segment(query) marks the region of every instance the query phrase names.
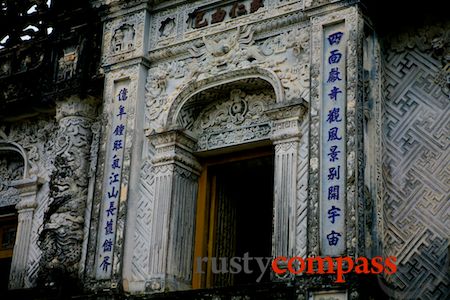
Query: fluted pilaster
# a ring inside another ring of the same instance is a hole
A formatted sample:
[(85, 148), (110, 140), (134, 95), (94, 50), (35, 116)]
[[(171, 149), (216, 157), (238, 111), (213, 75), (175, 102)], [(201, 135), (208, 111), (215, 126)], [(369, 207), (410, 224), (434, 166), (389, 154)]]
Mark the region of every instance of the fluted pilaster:
[(18, 213), (18, 224), (16, 237), (16, 241), (14, 247), (14, 253), (11, 266), (9, 285), (9, 289), (14, 289), (25, 288), (25, 279), (27, 271), (30, 244), (33, 219), (35, 208), (37, 207), (36, 196), (38, 188), (37, 176), (34, 176), (30, 178), (13, 182), (14, 187), (19, 191), (21, 200), (16, 206)]
[(281, 107), (276, 107), (268, 113), (274, 120), (271, 138), (275, 147), (275, 163), (274, 186), (274, 227), (272, 253), (275, 256), (294, 256), (298, 252), (296, 248), (297, 222), (297, 197), (298, 183), (297, 178), (300, 143), (300, 136), (301, 132), (300, 125), (301, 118), (304, 112), (304, 107), (299, 103), (293, 103), (293, 104)]
[(149, 288), (154, 291), (163, 290), (176, 290), (189, 288), (192, 280), (192, 256), (194, 244), (195, 216), (198, 183), (197, 183), (200, 167), (192, 154), (194, 140), (185, 134), (175, 131), (165, 133), (152, 136), (156, 152), (153, 162), (155, 177), (155, 202), (151, 235), (152, 247), (150, 261), (150, 270), (151, 282)]

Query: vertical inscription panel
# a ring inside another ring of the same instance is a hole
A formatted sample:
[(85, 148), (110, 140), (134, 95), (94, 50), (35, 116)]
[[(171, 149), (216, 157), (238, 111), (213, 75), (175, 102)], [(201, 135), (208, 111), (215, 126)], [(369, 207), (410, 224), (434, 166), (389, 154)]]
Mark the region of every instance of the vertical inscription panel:
[(111, 278), (112, 264), (116, 230), (118, 210), (121, 186), (122, 164), (124, 155), (127, 113), (128, 91), (129, 81), (121, 81), (114, 84), (114, 97), (112, 100), (111, 125), (106, 153), (105, 171), (103, 187), (103, 194), (100, 212), (100, 223), (98, 231), (96, 267), (96, 279), (107, 279)]
[(346, 185), (346, 103), (346, 42), (345, 23), (341, 22), (323, 27), (322, 62), (321, 108), (320, 123), (320, 178), (321, 254), (329, 256), (338, 256), (344, 254), (346, 247), (345, 227)]

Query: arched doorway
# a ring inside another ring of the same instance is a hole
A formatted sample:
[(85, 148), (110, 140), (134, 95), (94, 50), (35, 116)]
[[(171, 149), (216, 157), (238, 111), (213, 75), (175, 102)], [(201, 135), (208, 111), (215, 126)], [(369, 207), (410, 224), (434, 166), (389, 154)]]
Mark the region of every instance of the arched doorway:
[(29, 160), (26, 152), (23, 147), (16, 143), (0, 139), (0, 290), (24, 288), (26, 284), (29, 254), (29, 249), (32, 231), (31, 225), (33, 220), (34, 209), (37, 207), (36, 196), (38, 188), (38, 179), (36, 175), (30, 175), (35, 171), (34, 166)]
[[(249, 252), (244, 240), (250, 240), (252, 229), (241, 238), (231, 230), (220, 230), (220, 224), (227, 224), (233, 227), (250, 228), (252, 224), (238, 224), (232, 216), (249, 214), (250, 209), (243, 204), (239, 196), (249, 197), (253, 193), (258, 196), (266, 197), (266, 213), (264, 229), (266, 243), (256, 244), (256, 248), (266, 249), (253, 255), (292, 255), (295, 250), (297, 182), (297, 166), (300, 136), (300, 122), (305, 111), (302, 100), (283, 104), (273, 86), (268, 80), (255, 76), (233, 80), (229, 79), (188, 93), (180, 92), (184, 99), (175, 99), (167, 117), (164, 129), (148, 136), (154, 148), (152, 157), (153, 189), (154, 198), (149, 265), (150, 279), (148, 285), (153, 290), (177, 290), (248, 282), (249, 278), (240, 280), (237, 276), (229, 280), (222, 276), (196, 277), (194, 270), (194, 255), (208, 257), (225, 255), (229, 258)], [(248, 177), (264, 174), (267, 190), (257, 195), (258, 179), (253, 182), (244, 176), (223, 176), (237, 172)], [(252, 187), (248, 193), (233, 193), (233, 186), (246, 187), (242, 182), (247, 179), (247, 187)], [(222, 199), (211, 197), (211, 193), (217, 193), (217, 182), (223, 188)], [(243, 151), (251, 151), (255, 157), (239, 159)], [(222, 164), (212, 165), (211, 160), (225, 158), (229, 159)], [(217, 217), (217, 208), (222, 205), (222, 216)], [(212, 203), (217, 205), (215, 210), (209, 209)], [(228, 242), (233, 240), (234, 246), (229, 248)], [(260, 153), (269, 150), (265, 158)], [(210, 185), (215, 180), (216, 188)], [(248, 201), (250, 207), (256, 204)], [(207, 196), (200, 199), (202, 193)], [(215, 225), (211, 227), (212, 219)]]
[(10, 274), (14, 251), (18, 222), (18, 215), (15, 207), (20, 201), (20, 192), (14, 187), (14, 183), (24, 178), (24, 160), (13, 144), (0, 143), (0, 291), (5, 291), (8, 289)]

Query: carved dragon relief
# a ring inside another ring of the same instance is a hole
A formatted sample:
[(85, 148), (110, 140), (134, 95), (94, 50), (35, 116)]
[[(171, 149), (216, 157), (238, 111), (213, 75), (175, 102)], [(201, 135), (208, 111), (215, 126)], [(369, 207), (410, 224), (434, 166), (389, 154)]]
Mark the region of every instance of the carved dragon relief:
[(305, 28), (299, 28), (288, 31), (283, 34), (268, 38), (262, 41), (256, 42), (254, 38), (254, 31), (251, 26), (242, 26), (228, 32), (206, 36), (197, 41), (189, 50), (191, 56), (186, 59), (168, 62), (164, 62), (153, 67), (149, 71), (146, 86), (146, 127), (154, 129), (164, 127), (166, 117), (175, 97), (185, 88), (199, 81), (237, 70), (245, 70), (254, 66), (273, 71), (278, 77), (285, 91), (285, 101), (290, 101), (302, 98), (307, 101), (309, 100), (309, 30)]
[[(189, 50), (191, 55), (198, 65), (198, 71), (204, 76), (217, 74), (232, 69), (245, 67), (254, 63), (263, 62), (265, 58), (260, 49), (254, 44), (253, 31), (250, 26), (244, 26), (242, 27), (238, 27), (234, 33), (230, 34), (219, 34), (214, 36), (202, 37), (203, 44), (195, 45)], [(199, 76), (199, 80), (203, 77)]]
[(94, 101), (87, 101), (82, 102), (76, 99), (69, 99), (57, 107), (57, 119), (59, 119), (59, 127), (56, 138), (55, 147), (54, 169), (50, 177), (49, 204), (44, 214), (42, 230), (39, 235), (39, 247), (43, 253), (40, 262), (39, 284), (45, 286), (57, 283), (73, 285), (77, 283), (79, 263), (82, 249), (84, 219), (89, 178), (90, 160), (91, 154), (90, 150), (92, 138), (92, 125), (96, 110)]

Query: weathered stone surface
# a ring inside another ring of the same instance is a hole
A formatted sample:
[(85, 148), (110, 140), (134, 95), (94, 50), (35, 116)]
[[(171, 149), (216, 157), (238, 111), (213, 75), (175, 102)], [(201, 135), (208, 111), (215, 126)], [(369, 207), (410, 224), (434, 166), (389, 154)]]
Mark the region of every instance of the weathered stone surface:
[[(10, 297), (39, 298), (76, 293), (80, 299), (332, 299), (401, 298), (445, 299), (450, 293), (448, 266), (449, 162), (449, 23), (441, 18), (420, 26), (421, 8), (407, 7), (404, 12), (392, 10), (386, 1), (290, 0), (179, 1), (111, 0), (81, 1), (64, 6), (55, 0), (49, 7), (46, 1), (1, 1), (0, 25), (0, 81), (0, 212), (7, 209), (18, 212), (19, 228), (9, 286), (14, 289), (35, 287), (38, 282), (48, 289), (36, 294), (15, 290)], [(202, 171), (201, 159), (261, 145), (272, 147), (274, 158), (274, 176), (272, 254), (302, 257), (335, 254), (352, 256), (398, 256), (398, 273), (388, 276), (347, 275), (345, 284), (337, 284), (332, 275), (272, 277), (272, 283), (235, 287), (192, 290), (194, 239), (196, 225), (198, 178)], [(338, 253), (324, 249), (327, 209), (325, 182), (328, 165), (324, 163), (324, 145), (328, 111), (326, 74), (332, 70), (326, 64), (325, 32), (335, 25), (343, 33), (342, 82), (345, 98), (339, 107), (342, 117), (342, 195), (343, 239)], [(114, 237), (104, 251), (108, 252), (107, 272), (101, 273), (100, 250), (104, 249), (106, 202), (110, 178), (117, 179), (114, 213)], [(120, 143), (120, 172), (112, 176), (116, 127), (121, 105), (125, 115)], [(117, 97), (126, 89), (127, 103), (118, 103)], [(104, 75), (103, 101), (96, 100), (103, 93), (99, 84)], [(388, 21), (374, 15), (386, 11)], [(30, 41), (20, 38), (28, 32)], [(20, 5), (15, 11), (9, 3)], [(100, 36), (100, 22), (104, 30)]]

